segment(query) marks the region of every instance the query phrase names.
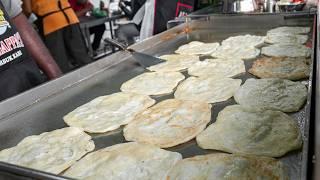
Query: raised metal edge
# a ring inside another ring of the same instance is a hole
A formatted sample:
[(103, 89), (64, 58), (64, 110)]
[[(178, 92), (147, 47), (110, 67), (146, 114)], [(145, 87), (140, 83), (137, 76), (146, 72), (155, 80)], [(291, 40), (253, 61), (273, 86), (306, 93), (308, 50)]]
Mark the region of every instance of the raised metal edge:
[(306, 114), (304, 128), (304, 137), (305, 137), (303, 146), (302, 151), (302, 164), (301, 175), (300, 179), (303, 180), (309, 179), (312, 170), (313, 169), (309, 167), (312, 166), (312, 148), (310, 148), (313, 140), (312, 134), (313, 135), (312, 131), (310, 127), (312, 120), (313, 122), (314, 116), (312, 115), (313, 111), (314, 105), (313, 101), (314, 97), (313, 91), (314, 93), (314, 86), (315, 76), (314, 72), (316, 69), (316, 64), (317, 50), (316, 52), (317, 46), (317, 35), (318, 31), (317, 24), (317, 15), (315, 15), (314, 18), (312, 40), (313, 38), (312, 49), (313, 54), (311, 58), (312, 62), (312, 65), (310, 70), (310, 74), (308, 88), (308, 93), (307, 102), (308, 104), (306, 110)]
[[(314, 111), (315, 116), (314, 121), (314, 134), (315, 132), (314, 139), (314, 153), (313, 160), (314, 164), (312, 178), (313, 179), (317, 180), (320, 179), (320, 161), (318, 160), (320, 156), (320, 113), (319, 109), (320, 105), (320, 85), (319, 81), (320, 77), (320, 62), (319, 64), (320, 57), (319, 46), (318, 46), (316, 50), (317, 54), (316, 59), (316, 66), (315, 77), (316, 75), (315, 82), (315, 86), (314, 84), (315, 90), (315, 107)], [(320, 21), (318, 16), (317, 20), (317, 28), (320, 28)], [(317, 36), (317, 44), (319, 45), (320, 41), (319, 36)], [(319, 5), (318, 7), (318, 14), (319, 16), (320, 10)]]
[[(6, 173), (10, 174), (15, 175), (22, 178), (40, 179), (53, 180), (70, 180), (71, 178), (60, 176), (58, 176), (54, 174), (49, 173), (36, 170), (19, 166), (3, 162), (0, 162), (0, 172), (5, 172)], [(1, 177), (1, 173), (0, 174), (0, 179), (2, 179)]]
[(292, 13), (293, 12), (288, 12), (268, 13), (265, 12), (261, 13), (253, 13), (255, 12), (249, 13), (215, 13), (209, 14), (193, 13), (187, 16), (180, 17), (172, 20), (169, 20), (167, 23), (167, 28), (170, 29), (176, 26), (184, 23), (188, 20), (210, 20), (211, 17), (216, 16), (255, 16), (278, 15), (285, 16), (287, 17), (301, 15), (312, 15), (317, 14), (317, 10), (312, 8), (308, 10), (310, 11), (303, 11), (299, 12), (299, 11)]

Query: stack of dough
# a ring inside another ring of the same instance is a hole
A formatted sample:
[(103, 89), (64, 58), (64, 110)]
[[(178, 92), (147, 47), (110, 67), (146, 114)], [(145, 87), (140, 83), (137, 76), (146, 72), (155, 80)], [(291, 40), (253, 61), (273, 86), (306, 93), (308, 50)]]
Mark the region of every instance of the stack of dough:
[(259, 110), (247, 109), (238, 105), (227, 106), (227, 107), (219, 113), (216, 122), (211, 125), (204, 131), (198, 135), (196, 139), (199, 146), (205, 149), (214, 149), (237, 154), (256, 155), (274, 157), (279, 157), (292, 150), (300, 149), (302, 145), (302, 140), (299, 127), (296, 121), (284, 113), (279, 111), (265, 110), (267, 111)]
[(235, 155), (220, 153), (216, 153), (218, 154), (203, 155), (190, 158), (184, 159), (176, 164), (174, 168), (170, 171), (168, 175), (167, 180), (198, 180), (202, 179), (213, 180), (217, 179), (236, 180), (251, 180), (256, 179), (263, 180), (288, 180), (289, 178), (285, 166), (279, 161), (275, 159), (266, 157), (247, 156)]
[(188, 69), (188, 74), (193, 76), (204, 77), (212, 77), (216, 78), (229, 77), (233, 77), (242, 73), (246, 73), (245, 68), (244, 62), (240, 59), (205, 59), (207, 60), (196, 62), (198, 63), (193, 64), (193, 66)]
[(267, 110), (277, 110), (285, 112), (295, 112), (299, 110), (304, 104), (306, 100), (307, 96), (307, 88), (302, 83), (298, 82), (293, 82), (289, 80), (273, 78), (268, 79), (248, 79), (239, 89), (234, 96), (235, 100), (237, 103), (250, 109), (254, 109), (257, 108)]
[(83, 156), (89, 152), (94, 150), (95, 146), (90, 136), (83, 132), (81, 129), (73, 127), (65, 128), (43, 133), (39, 135), (30, 136), (23, 139), (17, 146), (7, 149), (0, 151), (0, 161), (2, 161), (39, 170), (44, 171), (51, 173), (58, 174), (68, 168)]
[(237, 90), (238, 90), (240, 86), (242, 81), (240, 79), (222, 78), (218, 78), (207, 76), (209, 77), (203, 77), (197, 78), (195, 77), (191, 77), (186, 80), (179, 85), (174, 95), (176, 99), (187, 100), (197, 101), (209, 103), (213, 103), (225, 101), (232, 97)]
[(219, 43), (205, 43), (197, 41), (193, 41), (189, 43), (181, 46), (174, 52), (178, 54), (191, 55), (209, 55), (217, 50), (218, 47), (220, 46)]
[(141, 94), (148, 95), (158, 95), (156, 96), (171, 94), (176, 86), (177, 86), (179, 82), (185, 79), (184, 75), (178, 72), (153, 72), (151, 73), (144, 73), (122, 84), (121, 89), (121, 91), (126, 92)]
[(136, 180), (144, 179), (157, 180), (165, 180), (169, 170), (183, 157), (179, 153), (167, 151), (151, 145), (148, 145), (132, 142), (130, 143), (119, 144), (102, 149), (89, 154), (74, 165), (64, 173), (65, 176), (78, 179), (116, 179), (125, 180), (129, 179)]
[(85, 131), (93, 133), (102, 133), (114, 130), (118, 128), (122, 125), (128, 124), (134, 117), (138, 113), (153, 105), (156, 102), (148, 96), (121, 92), (113, 94), (99, 97), (93, 100), (88, 103), (77, 108), (73, 111), (64, 116), (64, 121), (70, 126), (79, 127), (84, 129)]
[(124, 136), (127, 141), (133, 141), (155, 145), (159, 147), (165, 148), (175, 146), (183, 143), (188, 141), (192, 139), (202, 131), (210, 121), (211, 117), (211, 105), (206, 103), (189, 101), (185, 101), (173, 99), (169, 99), (161, 102), (141, 113), (136, 116), (135, 119), (124, 128)]

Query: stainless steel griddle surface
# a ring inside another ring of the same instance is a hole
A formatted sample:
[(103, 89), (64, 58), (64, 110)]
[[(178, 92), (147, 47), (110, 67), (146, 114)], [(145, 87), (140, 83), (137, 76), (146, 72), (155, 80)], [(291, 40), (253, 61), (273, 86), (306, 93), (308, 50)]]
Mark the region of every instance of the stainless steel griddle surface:
[[(66, 88), (60, 93), (54, 95), (48, 98), (44, 98), (28, 108), (14, 114), (0, 121), (0, 149), (11, 147), (15, 145), (25, 137), (60, 128), (66, 127), (62, 117), (79, 106), (84, 104), (98, 96), (119, 92), (120, 87), (122, 83), (144, 72), (144, 69), (137, 65), (132, 59), (128, 59), (97, 74), (89, 79), (85, 79), (72, 87)], [(155, 43), (150, 40), (140, 44), (139, 46), (145, 47), (149, 46), (150, 48), (145, 48), (146, 52), (155, 55), (160, 55), (172, 53), (181, 45), (194, 40), (198, 40), (206, 42), (219, 42), (231, 36), (248, 34), (257, 35), (265, 35), (267, 30), (276, 27), (285, 25), (312, 26), (313, 20), (312, 16), (297, 18), (297, 17), (285, 19), (278, 16), (234, 16), (230, 17), (213, 18), (209, 21), (197, 21), (191, 22), (190, 26), (192, 30), (189, 34), (181, 33), (165, 33), (153, 38)], [(302, 178), (301, 173), (304, 166), (302, 159), (302, 149), (288, 154), (279, 159), (287, 165), (291, 179), (298, 179)], [(116, 144), (125, 142), (121, 129), (103, 134), (92, 134), (96, 146), (96, 150), (102, 148)], [(193, 140), (169, 149), (168, 150), (180, 152), (184, 158), (202, 154), (215, 153), (216, 151), (202, 149), (197, 146), (195, 141)], [(308, 127), (309, 117), (308, 113), (309, 103), (309, 99), (305, 106), (300, 112), (291, 114), (299, 123), (304, 140), (308, 140)], [(228, 105), (235, 104), (234, 100), (232, 99), (225, 102), (217, 103), (213, 104), (211, 124), (215, 121), (217, 115), (222, 109)], [(255, 77), (247, 73), (237, 77), (235, 77), (244, 80)], [(173, 98), (173, 95), (155, 98), (158, 102), (169, 98)], [(251, 66), (253, 61), (245, 61), (247, 71)], [(305, 80), (308, 84), (310, 80)], [(184, 73), (187, 77), (187, 73)]]

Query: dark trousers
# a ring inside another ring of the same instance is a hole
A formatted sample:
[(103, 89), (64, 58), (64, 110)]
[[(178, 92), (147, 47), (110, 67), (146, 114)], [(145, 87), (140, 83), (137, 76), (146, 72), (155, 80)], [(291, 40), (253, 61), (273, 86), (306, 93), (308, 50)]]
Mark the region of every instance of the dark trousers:
[(16, 64), (12, 64), (9, 68), (2, 71), (0, 71), (0, 78), (1, 76), (0, 83), (1, 90), (0, 93), (0, 101), (18, 94), (29, 89), (42, 83), (45, 81), (45, 76), (41, 75), (40, 71), (36, 64), (32, 60), (26, 59), (25, 59), (20, 62)]
[(92, 45), (93, 50), (95, 51), (99, 48), (101, 40), (106, 29), (105, 24), (100, 24), (102, 25), (99, 25), (89, 28), (90, 34), (94, 34), (94, 39)]
[(81, 34), (80, 29), (78, 24), (73, 24), (75, 25), (70, 25), (62, 29), (56, 31), (45, 36), (44, 37), (44, 41), (51, 54), (64, 74), (74, 69), (75, 66), (82, 66), (91, 62), (92, 61), (87, 52), (82, 35)]
[(134, 37), (139, 36), (140, 34), (139, 30), (136, 24), (132, 23), (128, 23), (130, 24), (126, 24), (120, 25), (117, 31), (117, 36), (120, 41), (125, 42), (129, 45), (133, 44), (134, 42)]

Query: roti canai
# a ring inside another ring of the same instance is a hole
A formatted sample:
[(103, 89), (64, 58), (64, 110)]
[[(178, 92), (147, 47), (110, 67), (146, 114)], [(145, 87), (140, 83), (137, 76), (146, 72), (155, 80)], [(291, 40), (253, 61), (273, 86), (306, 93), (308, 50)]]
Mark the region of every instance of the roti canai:
[(298, 82), (294, 82), (289, 80), (274, 78), (267, 79), (248, 79), (239, 89), (234, 96), (235, 101), (239, 104), (245, 107), (250, 109), (254, 109), (258, 108), (268, 110), (277, 110), (285, 112), (295, 112), (299, 110), (304, 104), (306, 100), (307, 96), (307, 89), (304, 84)]
[(258, 56), (260, 55), (260, 50), (254, 47), (250, 46), (242, 46), (238, 44), (239, 45), (231, 45), (227, 44), (219, 47), (215, 52), (210, 55), (217, 58), (225, 59), (236, 58), (236, 59), (249, 60), (254, 59)]
[(228, 106), (221, 111), (219, 113), (215, 123), (211, 124), (208, 128), (198, 135), (196, 139), (199, 146), (204, 149), (211, 149), (223, 151), (235, 154), (255, 155), (273, 157), (280, 157), (292, 150), (300, 149), (302, 145), (302, 140), (299, 127), (296, 121), (285, 113), (279, 111), (265, 110), (250, 110), (240, 106), (241, 105), (231, 105), (233, 106)]
[(197, 62), (192, 65), (188, 70), (188, 74), (193, 76), (204, 77), (213, 77), (217, 78), (226, 77), (233, 77), (242, 73), (245, 73), (245, 66), (244, 62), (240, 59), (205, 59), (207, 60)]
[(239, 88), (241, 84), (242, 80), (238, 79), (225, 78), (205, 77), (195, 78), (197, 77), (190, 77), (179, 85), (174, 95), (176, 99), (187, 100), (197, 101), (209, 103), (213, 103), (225, 101), (232, 97), (234, 94)]
[(83, 156), (89, 152), (94, 150), (95, 146), (90, 136), (83, 132), (81, 129), (72, 127), (65, 128), (43, 133), (39, 135), (35, 135), (24, 138), (21, 142), (17, 145), (11, 148), (5, 149), (0, 152), (0, 161), (43, 171), (55, 174), (58, 174), (68, 168)]
[(181, 46), (174, 52), (178, 54), (191, 55), (208, 55), (212, 53), (217, 50), (218, 47), (220, 46), (219, 43), (205, 43), (197, 41), (193, 41), (189, 43)]
[(262, 54), (267, 55), (265, 56), (282, 57), (306, 57), (306, 58), (311, 56), (311, 48), (309, 48), (304, 45), (300, 45), (284, 44), (272, 44), (274, 45), (267, 46), (262, 48)]
[(254, 75), (261, 78), (277, 78), (293, 80), (298, 80), (303, 79), (309, 77), (310, 71), (310, 59), (302, 58), (304, 57), (299, 58), (281, 57), (265, 57), (255, 61), (251, 69), (249, 69), (249, 72)]
[(310, 27), (296, 27), (298, 26), (294, 27), (284, 26), (283, 27), (279, 27), (272, 29), (267, 32), (267, 36), (269, 34), (306, 34), (310, 32)]
[(206, 126), (209, 122), (211, 118), (211, 105), (206, 103), (190, 101), (186, 101), (174, 99), (168, 99), (170, 100), (165, 100), (155, 105), (141, 113), (136, 116), (135, 119), (124, 128), (124, 136), (127, 141), (134, 141), (148, 144), (152, 144), (162, 148), (172, 147), (186, 142), (192, 139), (202, 131)]
[(131, 142), (132, 143), (117, 144), (94, 152), (89, 154), (71, 167), (70, 169), (65, 172), (64, 176), (79, 179), (106, 180), (104, 179), (131, 180), (149, 179), (152, 180), (165, 180), (169, 170), (183, 157), (179, 153), (163, 150), (155, 146), (142, 144)]
[(219, 153), (214, 153), (216, 154), (202, 155), (184, 159), (178, 162), (174, 167), (169, 173), (167, 180), (197, 180), (201, 179), (212, 180), (216, 179), (223, 180), (251, 180), (255, 179), (272, 180), (289, 180), (288, 174), (284, 165), (279, 161), (273, 158), (265, 157), (249, 156), (245, 156), (229, 154)]
[(184, 75), (178, 72), (152, 72), (150, 73), (144, 73), (122, 84), (121, 89), (121, 91), (125, 92), (141, 94), (148, 95), (158, 95), (156, 96), (171, 94), (176, 86), (178, 85), (178, 83), (185, 79)]
[(292, 34), (268, 34), (265, 39), (266, 44), (267, 43), (274, 44), (304, 44), (306, 43), (308, 39), (308, 35)]
[(252, 35), (246, 34), (248, 35), (233, 36), (226, 39), (222, 41), (222, 46), (226, 46), (227, 45), (235, 47), (235, 46), (250, 47), (261, 47), (264, 43), (265, 36), (260, 36)]
[(110, 131), (117, 129), (122, 125), (128, 124), (134, 117), (138, 113), (153, 105), (156, 102), (148, 96), (129, 93), (120, 92), (109, 95), (96, 98), (88, 103), (77, 108), (73, 111), (64, 116), (64, 121), (70, 126), (78, 127), (82, 128), (86, 131), (92, 133), (102, 133)]

